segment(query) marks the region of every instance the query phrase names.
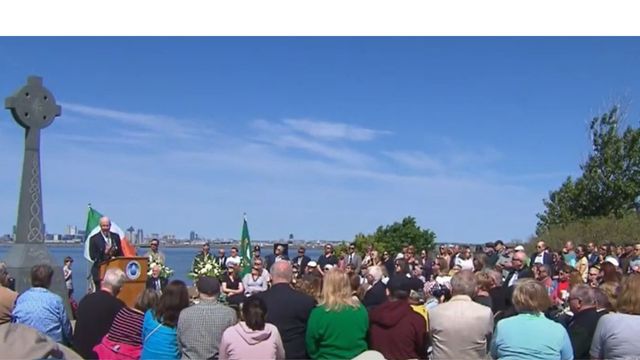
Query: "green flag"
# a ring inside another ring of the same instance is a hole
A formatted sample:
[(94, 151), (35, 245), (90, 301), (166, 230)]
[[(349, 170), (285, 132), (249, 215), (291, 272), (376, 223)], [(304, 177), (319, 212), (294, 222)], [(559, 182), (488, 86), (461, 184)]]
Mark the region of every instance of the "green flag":
[(243, 276), (251, 271), (251, 267), (252, 251), (249, 233), (246, 215), (245, 213), (244, 218), (241, 239), (240, 246), (241, 258), (242, 276)]
[(84, 256), (89, 262), (93, 262), (90, 257), (89, 252), (89, 237), (98, 232), (96, 230), (97, 228), (99, 232), (99, 220), (103, 215), (94, 209), (89, 205), (86, 227), (85, 228), (85, 240), (84, 238), (85, 246)]

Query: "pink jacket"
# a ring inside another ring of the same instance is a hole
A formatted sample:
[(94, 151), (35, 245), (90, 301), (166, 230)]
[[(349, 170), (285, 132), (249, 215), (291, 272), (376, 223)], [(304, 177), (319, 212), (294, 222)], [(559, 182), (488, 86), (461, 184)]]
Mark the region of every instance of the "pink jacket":
[(245, 322), (241, 322), (224, 330), (219, 349), (219, 360), (262, 359), (285, 359), (285, 353), (281, 338), (277, 328), (270, 323), (266, 323), (264, 329), (255, 331), (248, 328)]

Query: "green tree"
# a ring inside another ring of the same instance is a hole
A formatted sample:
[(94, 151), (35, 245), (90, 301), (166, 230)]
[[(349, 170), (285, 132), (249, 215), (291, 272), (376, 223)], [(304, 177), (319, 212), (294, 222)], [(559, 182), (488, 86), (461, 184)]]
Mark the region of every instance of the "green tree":
[(538, 220), (536, 232), (538, 236), (545, 234), (553, 227), (566, 225), (579, 220), (583, 220), (595, 217), (613, 217), (620, 218), (633, 212), (639, 205), (637, 200), (640, 196), (640, 130), (628, 126), (623, 130), (621, 125), (622, 119), (617, 106), (601, 116), (593, 118), (589, 127), (592, 143), (592, 149), (586, 161), (581, 165), (582, 175), (574, 180), (569, 176), (558, 190), (550, 191), (548, 199), (542, 200), (546, 208), (542, 214), (537, 214)]
[(413, 245), (417, 251), (424, 250), (430, 250), (434, 249), (436, 236), (434, 232), (428, 229), (422, 229), (418, 226), (414, 217), (409, 216), (404, 218), (401, 222), (394, 222), (393, 224), (385, 226), (379, 226), (373, 234), (366, 235), (361, 233), (356, 235), (354, 241), (358, 249), (362, 252), (368, 244), (373, 244), (377, 251), (384, 251), (399, 252), (402, 248), (404, 244)]

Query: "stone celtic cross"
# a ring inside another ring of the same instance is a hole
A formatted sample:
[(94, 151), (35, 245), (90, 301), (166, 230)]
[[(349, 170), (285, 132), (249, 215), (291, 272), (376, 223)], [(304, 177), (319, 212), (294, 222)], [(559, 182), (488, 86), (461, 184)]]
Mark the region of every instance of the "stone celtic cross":
[(26, 84), (12, 96), (5, 99), (5, 108), (11, 110), (14, 120), (25, 129), (25, 150), (18, 210), (18, 216), (15, 243), (44, 243), (44, 235), (41, 185), (40, 162), (40, 131), (51, 124), (55, 118), (61, 114), (61, 107), (56, 104), (53, 94), (43, 86), (41, 77), (30, 76)]

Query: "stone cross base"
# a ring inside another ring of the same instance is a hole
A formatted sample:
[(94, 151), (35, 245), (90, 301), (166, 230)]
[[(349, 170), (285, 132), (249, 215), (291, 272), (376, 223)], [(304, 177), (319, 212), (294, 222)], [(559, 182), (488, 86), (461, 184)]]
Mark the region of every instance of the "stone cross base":
[(34, 265), (43, 264), (49, 264), (54, 269), (54, 273), (51, 285), (49, 290), (60, 296), (65, 304), (68, 317), (72, 318), (71, 308), (68, 299), (68, 292), (65, 285), (64, 276), (61, 264), (57, 264), (45, 245), (41, 243), (30, 244), (26, 244), (13, 244), (4, 261), (7, 266), (7, 270), (12, 277), (16, 279), (16, 292), (22, 293), (31, 287), (31, 269)]

